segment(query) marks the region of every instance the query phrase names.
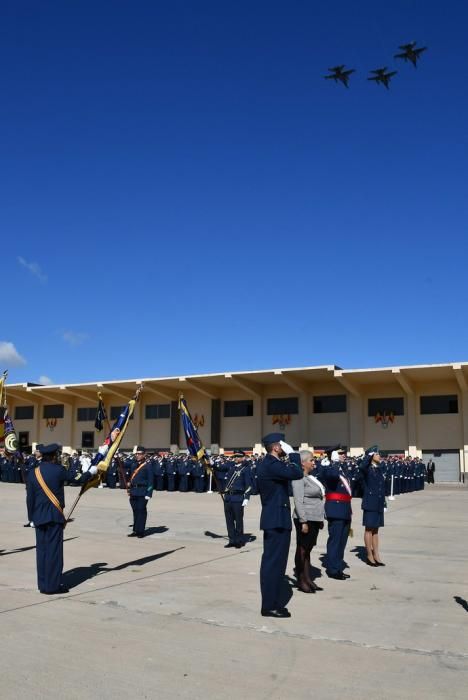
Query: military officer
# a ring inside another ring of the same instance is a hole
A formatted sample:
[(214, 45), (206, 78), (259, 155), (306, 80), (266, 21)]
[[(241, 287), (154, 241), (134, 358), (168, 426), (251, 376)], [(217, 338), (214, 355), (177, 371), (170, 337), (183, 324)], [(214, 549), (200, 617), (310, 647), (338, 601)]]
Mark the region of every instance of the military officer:
[(215, 469), (226, 473), (225, 479), (224, 502), (224, 510), (229, 542), (224, 546), (227, 548), (231, 547), (240, 548), (245, 545), (244, 536), (244, 508), (248, 503), (250, 496), (251, 488), (251, 484), (248, 465), (245, 462), (245, 454), (242, 450), (232, 454), (232, 460), (216, 466)]
[[(37, 444), (33, 454), (27, 457), (24, 464), (24, 470), (26, 481), (26, 489), (30, 472), (34, 470), (41, 462), (42, 456), (40, 449), (43, 445), (41, 444)], [(28, 522), (24, 524), (24, 527), (34, 527), (33, 519), (29, 507), (28, 499), (26, 499)], [(69, 477), (68, 471), (67, 473), (68, 479)]]
[(157, 454), (153, 459), (153, 470), (155, 483), (155, 487), (157, 491), (164, 491), (164, 480), (165, 472), (164, 459)]
[(257, 468), (257, 483), (262, 506), (260, 526), (264, 533), (263, 542), (263, 552), (260, 573), (260, 581), (262, 602), (261, 609), (262, 616), (284, 618), (291, 616), (287, 608), (281, 606), (280, 597), (281, 584), (286, 570), (291, 536), (292, 525), (288, 486), (290, 481), (304, 478), (299, 453), (295, 453), (292, 447), (284, 442), (284, 433), (272, 433), (262, 438), (267, 454)]
[(127, 537), (134, 537), (143, 538), (145, 534), (145, 529), (147, 517), (147, 506), (148, 500), (152, 497), (153, 487), (153, 471), (151, 462), (146, 460), (146, 449), (142, 446), (138, 446), (135, 455), (135, 460), (132, 464), (132, 469), (128, 485), (129, 498), (133, 513), (133, 530)]
[(171, 453), (166, 459), (165, 469), (166, 473), (167, 481), (167, 491), (176, 491), (177, 464), (177, 460)]
[[(68, 478), (67, 470), (60, 464), (60, 454), (61, 446), (57, 444), (39, 446), (42, 458), (41, 462), (29, 473), (27, 484), (28, 511), (31, 515), (35, 527), (36, 539), (36, 554), (38, 587), (40, 592), (46, 594), (53, 594), (69, 592), (66, 588), (61, 585), (61, 578), (63, 567), (63, 532), (65, 523), (64, 508), (64, 485)], [(96, 466), (91, 466), (85, 474), (78, 476), (79, 483), (84, 484), (96, 474), (98, 470)]]
[(205, 467), (203, 463), (194, 459), (192, 470), (192, 474), (194, 482), (194, 489), (196, 493), (202, 493), (205, 491), (206, 473)]
[(347, 453), (337, 445), (327, 451), (329, 458), (323, 460), (314, 475), (320, 480), (325, 487), (325, 514), (327, 519), (329, 536), (327, 542), (326, 572), (329, 577), (338, 580), (347, 580), (350, 576), (344, 573), (345, 564), (344, 559), (344, 553), (351, 525), (352, 511), (351, 507), (352, 491), (348, 472), (345, 462)]
[(381, 466), (381, 459), (377, 444), (366, 450), (365, 456), (361, 462), (359, 469), (363, 492), (362, 500), (363, 524), (365, 528), (364, 541), (367, 553), (367, 558), (366, 562), (370, 567), (386, 566), (380, 559), (379, 546), (379, 528), (384, 526), (384, 510), (386, 505), (385, 494), (385, 478)]

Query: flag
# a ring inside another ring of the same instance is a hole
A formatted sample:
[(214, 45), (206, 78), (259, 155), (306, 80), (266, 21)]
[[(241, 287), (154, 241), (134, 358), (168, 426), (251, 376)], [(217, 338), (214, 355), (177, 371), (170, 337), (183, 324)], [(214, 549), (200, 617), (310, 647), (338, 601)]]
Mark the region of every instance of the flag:
[(132, 399), (122, 411), (114, 424), (103, 445), (100, 446), (97, 453), (91, 462), (91, 466), (98, 466), (98, 474), (82, 486), (81, 493), (98, 484), (100, 480), (100, 475), (105, 473), (109, 467), (116, 452), (122, 440), (128, 425), (131, 415), (133, 414), (136, 403), (136, 399)]
[(5, 429), (5, 413), (7, 412), (6, 405), (6, 398), (4, 394), (4, 384), (8, 373), (6, 369), (0, 378), (0, 447), (4, 447)]
[(18, 443), (16, 433), (13, 422), (8, 413), (7, 407), (4, 407), (3, 423), (4, 433), (4, 443), (5, 449), (8, 453), (12, 454), (16, 454), (18, 451)]
[(208, 468), (210, 468), (209, 461), (204, 447), (201, 441), (188, 409), (187, 404), (183, 396), (180, 396), (179, 401), (179, 408), (181, 415), (186, 440), (187, 448), (191, 456), (200, 461), (203, 461)]
[(107, 421), (107, 416), (101, 393), (98, 393), (98, 404), (96, 416), (95, 421), (95, 429), (99, 432), (103, 430), (103, 425), (104, 421)]

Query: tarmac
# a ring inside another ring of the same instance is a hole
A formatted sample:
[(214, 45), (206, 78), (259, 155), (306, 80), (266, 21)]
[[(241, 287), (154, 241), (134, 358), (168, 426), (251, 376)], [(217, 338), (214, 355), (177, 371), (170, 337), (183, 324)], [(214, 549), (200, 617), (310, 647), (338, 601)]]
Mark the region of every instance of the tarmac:
[[(64, 579), (71, 592), (61, 596), (41, 596), (36, 587), (34, 529), (21, 527), (26, 520), (24, 486), (0, 483), (0, 699), (61, 700), (144, 698), (288, 700), (314, 697), (319, 700), (376, 697), (383, 699), (466, 699), (468, 695), (468, 488), (439, 485), (426, 487), (425, 491), (398, 496), (390, 502), (381, 536), (381, 556), (387, 566), (375, 569), (364, 564), (360, 501), (354, 500), (354, 538), (349, 540), (346, 557), (351, 577), (347, 582), (327, 579), (321, 561), (326, 545), (326, 526), (312, 554), (318, 584), (325, 590), (310, 596), (289, 587), (291, 619), (277, 620), (260, 617), (259, 572), (263, 538), (258, 529), (260, 505), (256, 496), (246, 508), (245, 525), (251, 541), (241, 550), (225, 549), (225, 526), (221, 498), (215, 494), (156, 493), (149, 505), (148, 534), (144, 539), (128, 538), (131, 511), (124, 490), (94, 489), (83, 496), (66, 531)], [(68, 507), (78, 491), (68, 487), (66, 496)], [(292, 577), (294, 547), (292, 543), (287, 573)]]

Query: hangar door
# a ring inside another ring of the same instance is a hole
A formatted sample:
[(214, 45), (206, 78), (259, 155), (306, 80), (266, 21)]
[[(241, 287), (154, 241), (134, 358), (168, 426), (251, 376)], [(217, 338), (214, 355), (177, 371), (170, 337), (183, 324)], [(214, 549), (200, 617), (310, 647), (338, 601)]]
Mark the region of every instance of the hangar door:
[(440, 450), (424, 451), (423, 449), (422, 457), (425, 464), (432, 458), (435, 465), (435, 470), (434, 479), (436, 483), (441, 482), (460, 482), (460, 456), (458, 450)]

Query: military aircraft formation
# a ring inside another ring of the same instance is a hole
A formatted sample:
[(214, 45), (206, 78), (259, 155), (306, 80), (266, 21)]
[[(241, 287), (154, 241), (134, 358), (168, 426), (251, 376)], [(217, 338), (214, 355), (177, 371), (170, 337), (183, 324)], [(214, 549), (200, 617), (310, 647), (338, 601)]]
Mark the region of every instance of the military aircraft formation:
[[(399, 46), (401, 53), (394, 54), (394, 58), (402, 59), (406, 62), (411, 62), (416, 69), (417, 62), (420, 58), (422, 53), (427, 50), (427, 47), (417, 47), (417, 42), (413, 42)], [(332, 80), (337, 83), (340, 82), (347, 88), (349, 87), (349, 80), (351, 75), (357, 71), (353, 68), (346, 69), (346, 65), (342, 64), (329, 68), (329, 75), (324, 76), (325, 79)], [(388, 91), (391, 78), (396, 75), (398, 71), (388, 71), (387, 66), (370, 71), (370, 76), (366, 79), (373, 81), (377, 84), (382, 84)]]

